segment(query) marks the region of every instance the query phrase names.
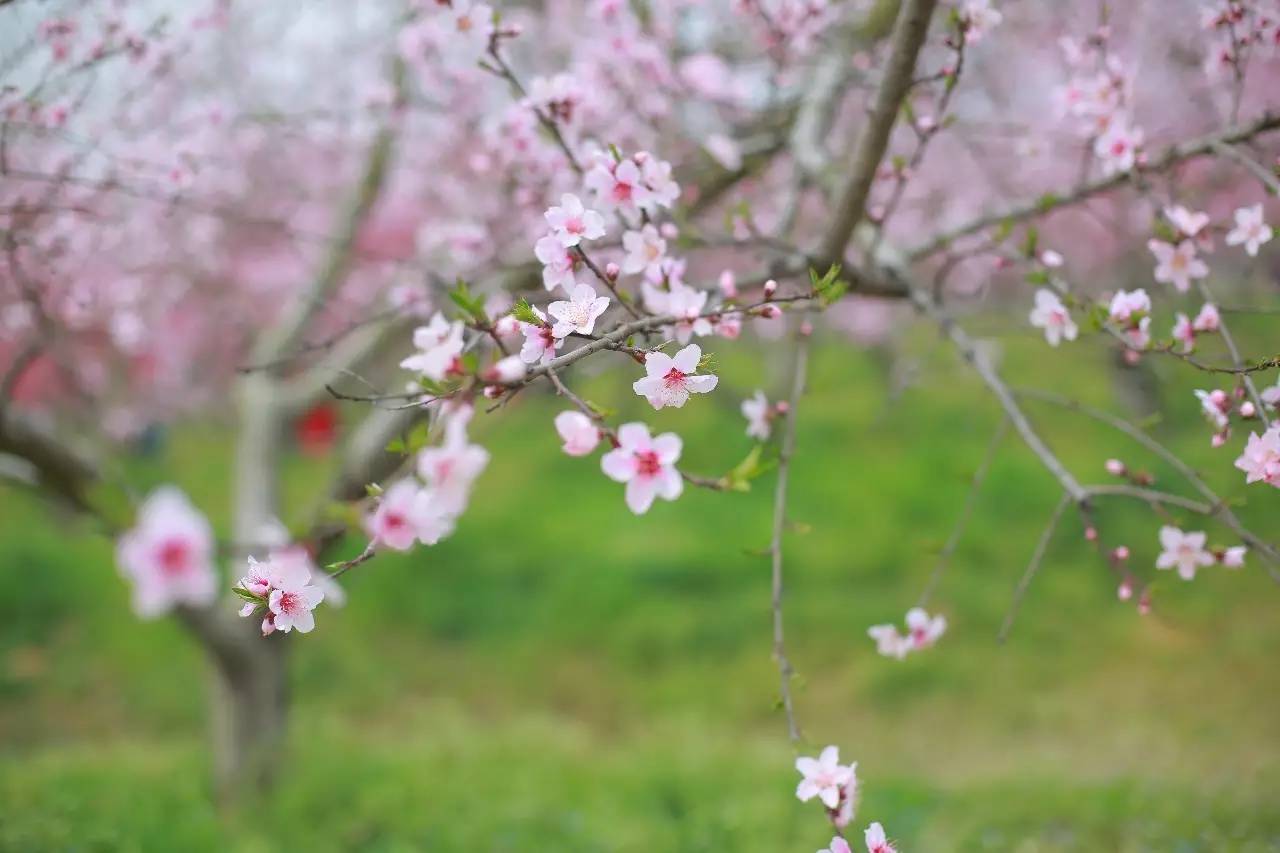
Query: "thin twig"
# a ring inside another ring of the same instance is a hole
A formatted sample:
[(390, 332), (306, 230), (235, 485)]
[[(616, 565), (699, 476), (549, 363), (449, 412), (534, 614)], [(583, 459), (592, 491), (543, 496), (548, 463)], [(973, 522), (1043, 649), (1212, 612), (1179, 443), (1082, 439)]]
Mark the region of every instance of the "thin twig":
[(795, 450), (798, 404), (803, 392), (807, 368), (809, 337), (801, 330), (797, 342), (786, 426), (782, 437), (774, 499), (770, 552), (771, 558), (771, 601), (773, 632), (772, 652), (779, 670), (781, 699), (787, 722), (789, 737), (794, 744), (800, 740), (801, 734), (795, 713), (790, 683), (796, 673), (785, 651), (783, 607), (783, 537), (786, 520), (786, 507), (790, 462)]
[(1014, 591), (1010, 607), (1006, 614), (998, 636), (998, 642), (1002, 643), (1006, 641), (1023, 599), (1031, 583), (1043, 562), (1048, 547), (1061, 519), (1063, 513), (1070, 502), (1069, 496), (1065, 493), (1058, 502), (1038, 542), (1030, 560)]

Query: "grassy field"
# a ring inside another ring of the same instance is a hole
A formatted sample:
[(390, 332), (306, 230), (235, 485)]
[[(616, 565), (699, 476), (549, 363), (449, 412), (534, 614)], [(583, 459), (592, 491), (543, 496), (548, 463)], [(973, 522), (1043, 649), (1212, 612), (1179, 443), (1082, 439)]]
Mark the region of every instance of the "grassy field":
[[(811, 853), (830, 839), (818, 807), (794, 800), (795, 777), (769, 651), (768, 477), (747, 495), (693, 492), (636, 520), (596, 462), (561, 456), (548, 417), (560, 407), (548, 398), (524, 400), (474, 429), (495, 456), (456, 535), (433, 549), (379, 560), (349, 575), (350, 605), (320, 612), (318, 632), (295, 644), (293, 730), (279, 790), (247, 811), (220, 815), (207, 796), (201, 657), (175, 624), (136, 622), (106, 543), (13, 491), (0, 498), (0, 850), (754, 851)], [(1078, 520), (1064, 523), (1006, 645), (995, 642), (1015, 583), (1056, 500), (1053, 483), (1012, 437), (1003, 446), (936, 602), (952, 624), (940, 647), (900, 663), (876, 657), (865, 627), (898, 619), (919, 595), (1000, 415), (988, 396), (946, 352), (924, 338), (915, 347), (920, 380), (891, 403), (882, 358), (825, 345), (817, 353), (811, 394), (802, 405), (788, 548), (787, 617), (800, 717), (811, 750), (833, 742), (858, 763), (865, 790), (857, 825), (880, 819), (905, 850), (1280, 851), (1280, 591), (1255, 562), (1237, 574), (1211, 569), (1190, 585), (1161, 576), (1149, 618), (1116, 601), (1114, 581), (1081, 540)], [(623, 382), (577, 379), (590, 398), (684, 435), (688, 467), (709, 473), (726, 470), (750, 448), (735, 404), (755, 388), (731, 384), (737, 376), (780, 380), (744, 345), (716, 347), (722, 389), (675, 412), (645, 413)], [(173, 475), (225, 530), (229, 447), (223, 426), (212, 423), (175, 430), (158, 456), (130, 462), (130, 477), (143, 488)], [(1229, 495), (1250, 498), (1241, 513), (1273, 538), (1280, 492), (1244, 485), (1229, 465), (1236, 450), (1212, 451), (1187, 386), (1159, 365), (1175, 420), (1155, 427)], [(1182, 488), (1173, 474), (1096, 425), (1037, 406), (1053, 445), (1090, 481), (1110, 454), (1153, 469), (1166, 489)], [(1043, 343), (1017, 339), (1004, 355), (1009, 374), (1114, 408), (1101, 354), (1079, 346), (1061, 375), (1046, 376)], [(1154, 561), (1158, 520), (1143, 508), (1111, 503), (1101, 514), (1107, 541), (1129, 543), (1139, 568)], [(329, 470), (323, 461), (292, 459), (289, 492), (298, 519)]]

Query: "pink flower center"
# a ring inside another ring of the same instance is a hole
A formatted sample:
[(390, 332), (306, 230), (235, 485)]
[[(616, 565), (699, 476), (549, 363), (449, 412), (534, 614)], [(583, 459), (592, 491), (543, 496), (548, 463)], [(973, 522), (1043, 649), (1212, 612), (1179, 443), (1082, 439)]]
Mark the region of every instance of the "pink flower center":
[(630, 184), (619, 182), (615, 182), (612, 195), (615, 202), (620, 203), (628, 202), (632, 199), (633, 189)]
[(160, 547), (156, 555), (158, 563), (163, 574), (171, 576), (182, 574), (187, 569), (190, 556), (190, 548), (184, 540), (178, 539), (171, 539), (165, 541)]
[(384, 525), (387, 529), (392, 531), (401, 529), (407, 525), (407, 520), (404, 515), (396, 511), (388, 511), (384, 518)]
[(586, 230), (583, 222), (579, 217), (572, 217), (567, 219), (564, 226), (566, 231), (571, 234), (581, 235)]
[(662, 466), (660, 461), (656, 452), (651, 450), (635, 452), (637, 470), (638, 476), (649, 478), (655, 477), (660, 473)]
[(1127, 150), (1128, 146), (1127, 141), (1119, 139), (1112, 143), (1111, 150), (1112, 155), (1118, 157), (1123, 156)]
[(664, 384), (669, 388), (675, 388), (683, 386), (687, 375), (677, 368), (673, 367), (663, 376)]
[(306, 609), (300, 597), (296, 593), (290, 592), (283, 592), (278, 601), (278, 606), (281, 612), (291, 616), (296, 615)]

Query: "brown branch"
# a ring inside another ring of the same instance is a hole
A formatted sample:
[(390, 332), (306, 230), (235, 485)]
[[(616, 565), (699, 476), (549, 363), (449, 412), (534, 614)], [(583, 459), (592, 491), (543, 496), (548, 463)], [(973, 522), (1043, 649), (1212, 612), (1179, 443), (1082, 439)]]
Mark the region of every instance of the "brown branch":
[(876, 171), (883, 157), (903, 102), (911, 86), (919, 53), (924, 43), (937, 0), (903, 0), (890, 40), (890, 52), (871, 112), (861, 131), (853, 152), (849, 178), (837, 200), (832, 222), (819, 253), (825, 267), (840, 261), (854, 230), (865, 214), (865, 206)]
[(1040, 538), (1024, 572), (1015, 588), (1013, 599), (1004, 619), (998, 637), (998, 642), (1004, 643), (1010, 632), (1018, 611), (1032, 580), (1038, 572), (1063, 513), (1070, 502), (1069, 496), (1065, 493), (1058, 502)]
[(938, 235), (928, 242), (909, 251), (907, 255), (910, 261), (916, 261), (948, 247), (956, 240), (1007, 222), (1013, 223), (1043, 215), (1063, 207), (1072, 205), (1117, 188), (1142, 175), (1161, 172), (1187, 161), (1213, 152), (1218, 145), (1239, 143), (1280, 127), (1280, 113), (1267, 113), (1250, 124), (1232, 128), (1172, 146), (1158, 157), (1129, 171), (1122, 172), (1086, 183), (1073, 190), (1060, 195), (1048, 194), (1034, 200), (1018, 204), (1003, 211), (983, 216)]

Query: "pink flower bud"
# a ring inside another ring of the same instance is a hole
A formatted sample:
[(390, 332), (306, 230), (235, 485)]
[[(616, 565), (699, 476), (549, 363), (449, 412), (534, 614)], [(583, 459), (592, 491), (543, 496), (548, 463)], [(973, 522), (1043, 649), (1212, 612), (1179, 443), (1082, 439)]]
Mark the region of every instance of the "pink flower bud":
[(1119, 600), (1123, 602), (1128, 601), (1132, 598), (1133, 592), (1132, 584), (1130, 578), (1125, 578), (1117, 589), (1117, 596)]
[(484, 396), (488, 399), (497, 399), (504, 391), (503, 387), (492, 385), (484, 387), (483, 392)]
[(1240, 415), (1244, 418), (1253, 418), (1256, 414), (1256, 410), (1254, 404), (1250, 401), (1246, 401), (1240, 404)]
[(718, 284), (721, 292), (726, 298), (733, 298), (737, 297), (738, 293), (736, 286), (736, 279), (734, 273), (730, 270), (724, 270), (720, 275)]
[(1127, 470), (1126, 465), (1119, 459), (1112, 458), (1105, 461), (1105, 469), (1109, 475), (1119, 477), (1124, 476)]
[(1141, 361), (1141, 353), (1137, 351), (1129, 349), (1125, 349), (1123, 356), (1125, 363), (1131, 366), (1136, 365)]
[(790, 407), (788, 401), (778, 401), (775, 405), (776, 412), (780, 415), (784, 415), (788, 413)]
[(781, 316), (782, 312), (781, 309), (774, 305), (766, 305), (759, 309), (759, 316), (765, 319), (774, 319)]
[(1229, 432), (1225, 431), (1214, 434), (1211, 440), (1211, 447), (1216, 448), (1224, 446), (1229, 436)]
[(1152, 604), (1149, 589), (1143, 591), (1143, 592), (1139, 599), (1137, 607), (1139, 614), (1144, 615), (1148, 615), (1151, 611)]
[(777, 290), (778, 286), (776, 280), (770, 279), (763, 285), (763, 294), (765, 299), (772, 299)]
[(802, 336), (807, 337), (811, 335), (813, 331), (813, 325), (807, 320), (801, 323), (799, 330), (799, 334)]
[(1113, 551), (1113, 556), (1118, 561), (1123, 561), (1128, 559), (1130, 555), (1130, 550), (1125, 545), (1119, 545)]
[(620, 266), (615, 262), (608, 262), (605, 267), (605, 276), (611, 280), (616, 280), (620, 273)]
[(679, 229), (674, 223), (666, 222), (661, 225), (659, 229), (662, 237), (669, 240), (675, 240), (679, 235)]
[(1090, 542), (1095, 542), (1098, 538), (1098, 532), (1096, 528), (1092, 526), (1090, 526), (1085, 529), (1084, 534), (1085, 539)]

